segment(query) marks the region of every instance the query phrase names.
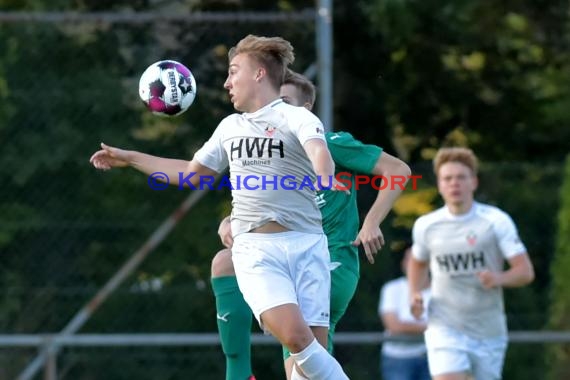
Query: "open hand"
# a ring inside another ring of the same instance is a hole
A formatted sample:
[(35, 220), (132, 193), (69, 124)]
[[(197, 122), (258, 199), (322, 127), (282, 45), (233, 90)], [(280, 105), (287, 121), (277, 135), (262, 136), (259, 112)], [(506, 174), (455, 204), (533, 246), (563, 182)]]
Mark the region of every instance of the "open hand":
[(368, 261), (373, 265), (375, 261), (374, 258), (381, 249), (385, 242), (382, 232), (378, 226), (371, 226), (363, 225), (363, 226), (355, 240), (352, 243), (353, 246), (358, 246), (362, 244)]
[(108, 170), (115, 167), (125, 167), (129, 165), (129, 151), (109, 146), (101, 142), (101, 149), (93, 154), (89, 160), (92, 165), (96, 168), (102, 170)]

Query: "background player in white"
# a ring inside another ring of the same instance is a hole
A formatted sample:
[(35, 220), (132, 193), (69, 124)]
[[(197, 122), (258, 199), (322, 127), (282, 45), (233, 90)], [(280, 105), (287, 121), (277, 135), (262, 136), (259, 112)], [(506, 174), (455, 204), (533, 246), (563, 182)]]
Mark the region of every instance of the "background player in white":
[[(323, 126), (319, 119), (305, 108), (288, 105), (280, 99), (279, 90), (288, 66), (294, 59), (293, 49), (289, 42), (279, 37), (268, 38), (249, 35), (230, 50), (228, 76), (224, 84), (234, 108), (242, 113), (235, 113), (222, 120), (211, 137), (195, 154), (191, 161), (160, 158), (133, 151), (127, 151), (103, 145), (90, 159), (97, 169), (130, 166), (148, 174), (160, 171), (167, 175), (173, 185), (198, 185), (201, 177), (223, 172), (229, 164), (232, 187), (232, 208), (231, 223), (234, 241), (232, 258), (240, 290), (259, 322), (292, 352), (295, 362), (310, 379), (321, 380), (347, 379), (340, 365), (325, 349), (329, 322), (329, 300), (330, 286), (329, 259), (326, 238), (322, 230), (320, 212), (314, 199), (316, 191), (309, 186), (293, 191), (282, 186), (272, 186), (270, 181), (276, 177), (291, 176), (298, 180), (309, 178), (315, 182), (319, 176), (324, 187), (331, 187), (330, 180), (334, 173), (334, 165), (325, 142)], [(269, 181), (270, 189), (249, 189), (237, 186), (238, 179), (252, 175)]]
[[(423, 336), (427, 323), (427, 317), (425, 311), (419, 320), (412, 316), (409, 305), (409, 288), (406, 276), (407, 267), (411, 254), (411, 244), (408, 243), (404, 250), (401, 265), (403, 275), (384, 284), (381, 290), (378, 308), (378, 314), (387, 334), (398, 335), (417, 336), (419, 342), (397, 341), (387, 341), (382, 344), (380, 368), (383, 380), (430, 380), (427, 358), (427, 352)], [(428, 304), (430, 291), (428, 281), (422, 286), (422, 296), (424, 304)]]
[[(471, 150), (466, 148), (441, 148), (433, 159), (438, 189), (445, 203), (444, 207), (419, 218), (413, 226), (413, 256), (407, 269), (411, 295), (410, 301), (412, 314), (418, 318), (423, 311), (421, 285), (428, 273), (428, 264), (431, 271), (431, 297), (428, 309), (428, 327), (425, 334), (430, 372), (434, 380), (465, 380), (471, 374), (475, 380), (500, 380), (507, 346), (507, 328), (503, 302), (502, 287), (521, 287), (534, 280), (534, 270), (525, 247), (519, 238), (516, 227), (509, 215), (495, 207), (474, 201), (474, 193), (478, 184), (477, 173), (478, 165), (477, 158)], [(508, 269), (504, 270), (504, 260), (508, 261)]]

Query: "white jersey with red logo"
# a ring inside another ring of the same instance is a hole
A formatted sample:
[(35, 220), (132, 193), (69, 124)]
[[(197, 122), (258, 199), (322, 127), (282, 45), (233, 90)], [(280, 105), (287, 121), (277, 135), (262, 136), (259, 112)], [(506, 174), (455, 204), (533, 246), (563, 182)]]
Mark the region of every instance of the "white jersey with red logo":
[(321, 215), (316, 203), (313, 185), (316, 179), (313, 167), (303, 147), (306, 141), (317, 138), (325, 141), (324, 130), (321, 121), (312, 113), (303, 107), (292, 106), (279, 99), (253, 113), (233, 114), (222, 120), (211, 137), (200, 150), (196, 152), (194, 158), (203, 165), (219, 173), (223, 172), (229, 163), (232, 194), (232, 204), (231, 227), (234, 236), (251, 230), (273, 220), (291, 230), (309, 233), (322, 233)]
[(496, 207), (475, 202), (467, 214), (457, 216), (452, 214), (444, 207), (419, 218), (415, 223), (413, 229), (413, 256), (420, 261), (429, 261), (432, 279), (431, 286), (432, 293), (428, 311), (429, 319), (428, 326), (445, 326), (450, 327), (476, 338), (494, 337), (508, 334), (504, 309), (502, 288), (485, 289), (481, 284), (476, 274), (485, 269), (498, 272), (503, 270), (504, 260), (526, 252), (526, 248), (520, 239), (515, 225), (509, 215)]

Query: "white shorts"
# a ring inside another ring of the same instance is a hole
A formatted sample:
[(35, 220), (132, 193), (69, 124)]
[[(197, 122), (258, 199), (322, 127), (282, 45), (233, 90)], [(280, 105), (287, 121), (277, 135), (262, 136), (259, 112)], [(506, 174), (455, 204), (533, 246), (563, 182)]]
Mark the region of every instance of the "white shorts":
[(235, 237), (232, 249), (232, 259), (240, 290), (261, 326), (260, 315), (265, 311), (284, 304), (297, 304), (308, 326), (329, 326), (330, 295), (330, 273), (329, 269), (330, 259), (326, 236), (322, 234), (311, 234), (292, 231), (277, 233), (244, 233)]
[(428, 328), (425, 333), (425, 340), (428, 352), (428, 362), (431, 376), (435, 376), (450, 373), (466, 372), (471, 374), (475, 380), (500, 380), (508, 341), (506, 336), (481, 339), (476, 339), (450, 328), (438, 326)]

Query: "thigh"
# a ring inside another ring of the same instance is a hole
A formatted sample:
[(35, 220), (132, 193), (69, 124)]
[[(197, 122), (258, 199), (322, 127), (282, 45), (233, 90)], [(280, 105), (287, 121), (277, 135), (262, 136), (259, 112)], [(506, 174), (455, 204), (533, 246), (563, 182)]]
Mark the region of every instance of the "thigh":
[(358, 277), (354, 272), (349, 269), (344, 267), (342, 265), (331, 271), (331, 306), (330, 323), (336, 325), (346, 311), (350, 302), (355, 294), (358, 282)]
[(294, 283), (289, 272), (289, 268), (286, 257), (286, 247), (272, 234), (257, 234), (247, 233), (236, 236), (232, 249), (232, 259), (239, 287), (245, 299), (256, 318), (261, 325), (260, 315), (267, 310), (280, 305), (289, 304), (297, 304), (297, 300)]
[(346, 311), (356, 291), (358, 280), (358, 276), (351, 270), (341, 265), (333, 270), (331, 272), (330, 321), (328, 340), (328, 351), (332, 353), (333, 351), (333, 340), (336, 326)]
[(429, 327), (425, 333), (425, 338), (428, 355), (428, 360), (429, 370), (432, 377), (448, 374), (456, 374), (467, 373), (471, 370), (470, 359), (464, 337), (455, 331), (440, 327), (436, 328)]
[(502, 371), (507, 345), (507, 339), (502, 337), (483, 340), (478, 342), (471, 351), (472, 372), (474, 380), (498, 380), (502, 378)]
[(290, 248), (289, 257), (289, 263), (295, 284), (295, 289), (300, 310), (308, 326), (329, 327), (330, 311), (330, 292), (331, 280), (329, 267), (330, 261), (327, 245), (327, 241), (325, 235), (304, 234), (299, 234)]

